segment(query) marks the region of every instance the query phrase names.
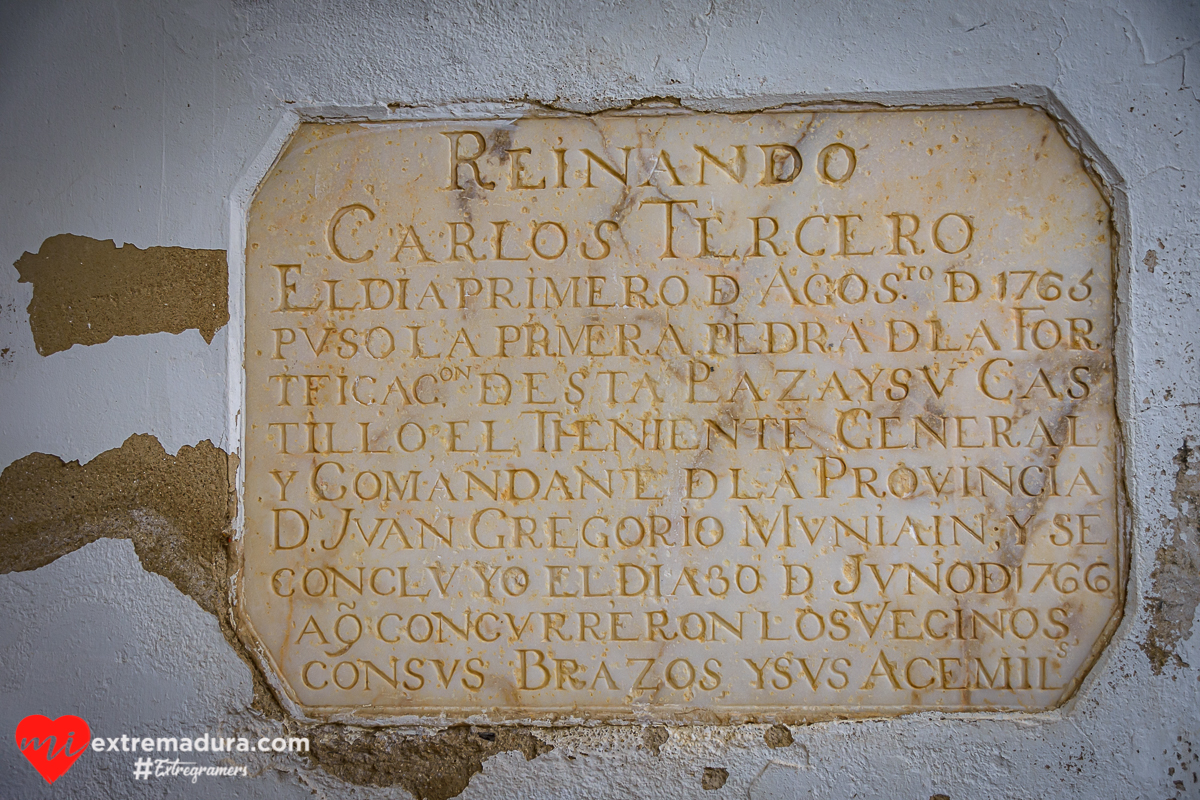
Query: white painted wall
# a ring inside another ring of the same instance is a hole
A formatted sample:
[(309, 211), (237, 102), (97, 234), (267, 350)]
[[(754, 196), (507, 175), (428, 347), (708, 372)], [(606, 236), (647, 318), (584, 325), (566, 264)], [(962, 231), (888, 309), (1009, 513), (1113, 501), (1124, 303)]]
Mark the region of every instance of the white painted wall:
[[(768, 751), (758, 728), (677, 730), (658, 758), (636, 748), (640, 730), (550, 733), (558, 749), (530, 763), (513, 753), (490, 760), (464, 797), (580, 797), (925, 798), (1076, 797), (1133, 798), (1200, 797), (1200, 640), (1185, 641), (1176, 654), (1190, 666), (1154, 675), (1139, 645), (1148, 628), (1143, 604), (1164, 530), (1180, 511), (1170, 504), (1180, 446), (1200, 439), (1199, 293), (1200, 203), (1200, 7), (1194, 2), (998, 2), (939, 0), (903, 8), (894, 3), (684, 0), (643, 3), (513, 0), (508, 2), (263, 0), (116, 2), (7, 2), (0, 11), (0, 260), (10, 263), (52, 235), (66, 232), (139, 245), (230, 246), (230, 194), (288, 109), (330, 106), (433, 106), (466, 101), (526, 101), (593, 110), (648, 96), (672, 96), (706, 108), (749, 108), (802, 99), (868, 100), (889, 103), (1056, 97), (1115, 169), (1122, 195), (1119, 378), (1135, 545), (1127, 620), (1075, 702), (1060, 712), (1029, 717), (949, 717), (931, 714), (884, 722), (831, 723), (794, 730), (799, 747)], [(35, 572), (0, 577), (0, 733), (28, 713), (79, 713), (102, 735), (277, 730), (248, 712), (250, 675), (228, 648), (212, 619), (161, 577), (143, 572), (129, 543), (100, 541)], [(0, 407), (0, 468), (35, 450), (84, 461), (140, 432), (153, 433), (171, 451), (206, 438), (226, 448), (226, 330), (207, 346), (196, 332), (125, 338), (42, 358), (33, 348), (26, 312), (31, 290), (10, 267), (0, 271)], [(354, 790), (290, 758), (250, 760), (255, 777), (227, 784), (132, 783), (132, 756), (88, 755), (56, 787), (47, 787), (10, 744), (0, 747), (0, 795), (7, 797), (395, 797), (399, 790)], [(704, 766), (729, 768), (730, 780), (718, 793), (699, 790)], [(1142, 262), (1149, 249), (1158, 257), (1154, 273)]]

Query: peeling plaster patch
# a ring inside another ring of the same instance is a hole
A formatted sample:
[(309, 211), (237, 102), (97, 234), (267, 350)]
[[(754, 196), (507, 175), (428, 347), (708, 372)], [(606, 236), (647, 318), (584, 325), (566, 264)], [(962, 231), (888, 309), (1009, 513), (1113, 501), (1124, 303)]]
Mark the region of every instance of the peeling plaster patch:
[(1200, 509), (1200, 465), (1195, 462), (1196, 451), (1190, 448), (1186, 440), (1173, 461), (1177, 466), (1170, 502), (1176, 511), (1175, 519), (1163, 521), (1170, 531), (1169, 537), (1158, 551), (1152, 578), (1155, 593), (1146, 597), (1145, 606), (1150, 616), (1150, 628), (1141, 647), (1148, 657), (1155, 674), (1161, 674), (1168, 662), (1177, 667), (1189, 667), (1175, 652), (1175, 645), (1191, 637), (1193, 618), (1200, 601)]
[[(206, 441), (170, 456), (153, 435), (130, 436), (121, 447), (103, 452), (87, 464), (65, 462), (53, 455), (34, 453), (13, 463), (0, 474), (0, 574), (37, 569), (100, 538), (130, 539), (144, 569), (164, 576), (218, 620), (224, 636), (252, 672), (255, 710), (280, 721), (287, 717), (232, 627), (227, 590), (229, 525), (235, 510), (236, 497), (231, 490), (238, 460)], [(292, 734), (310, 737), (315, 763), (334, 776), (355, 784), (403, 787), (421, 800), (446, 800), (461, 793), (486, 759), (505, 751), (519, 751), (529, 760), (554, 749), (523, 728), (472, 729), (463, 725), (420, 737), (393, 729), (367, 730), (337, 725), (308, 726), (291, 723)]]
[(724, 786), (729, 776), (728, 770), (724, 768), (710, 767), (705, 767), (701, 782), (701, 787), (705, 790), (719, 790)]
[(254, 682), (254, 708), (279, 719), (283, 712), (231, 626), (226, 585), (228, 574), (227, 541), (236, 498), (231, 489), (237, 460), (206, 440), (193, 447), (183, 446), (175, 457), (168, 454), (154, 436), (142, 434), (129, 437), (121, 447), (105, 451), (86, 464), (68, 463), (53, 455), (33, 453), (9, 465), (0, 476), (0, 574), (38, 569), (98, 539), (130, 539), (144, 568), (167, 578), (206, 611), (216, 616), (225, 637), (250, 667)]
[(669, 731), (663, 726), (652, 726), (645, 729), (642, 736), (642, 743), (644, 748), (651, 751), (656, 755), (661, 755), (661, 748), (669, 739)]
[(471, 778), (482, 770), (484, 761), (502, 752), (517, 751), (528, 761), (551, 751), (553, 746), (536, 738), (530, 730), (513, 728), (474, 729), (469, 726), (456, 726), (425, 736), (416, 736), (394, 729), (369, 729), (340, 725), (322, 725), (307, 729), (313, 761), (328, 773), (352, 784), (385, 787), (400, 786), (420, 800), (449, 800), (465, 790)]
[[(105, 451), (85, 465), (36, 452), (9, 465), (0, 476), (0, 573), (37, 569), (101, 537), (132, 539), (145, 566), (165, 576), (212, 614), (220, 610), (224, 570), (225, 528), (230, 518), (229, 456), (206, 440), (195, 447), (182, 447), (176, 457), (168, 454), (153, 435), (131, 435), (120, 448)], [(171, 541), (148, 542), (138, 531), (148, 528), (169, 528)], [(184, 568), (193, 562), (211, 566), (213, 574), (189, 574)]]
[(768, 747), (775, 748), (782, 748), (791, 746), (795, 741), (789, 728), (780, 724), (776, 724), (767, 729), (764, 733), (763, 738)]
[(37, 254), (25, 252), (15, 264), (20, 282), (33, 283), (33, 296), (28, 309), (31, 330), (37, 350), (43, 356), (66, 350), (75, 344), (96, 345), (117, 336), (164, 332), (176, 334), (195, 327), (209, 344), (218, 329), (228, 322), (228, 281), (226, 255), (223, 250), (205, 250), (176, 247), (152, 247), (142, 250), (128, 243), (117, 249), (113, 240), (100, 240), (64, 233), (46, 239)]

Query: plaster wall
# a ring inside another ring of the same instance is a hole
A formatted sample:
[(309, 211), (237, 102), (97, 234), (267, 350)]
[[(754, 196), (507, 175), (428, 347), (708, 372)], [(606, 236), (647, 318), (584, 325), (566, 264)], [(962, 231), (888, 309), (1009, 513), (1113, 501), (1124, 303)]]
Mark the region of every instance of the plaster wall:
[[(1034, 715), (914, 715), (898, 719), (791, 726), (791, 744), (765, 726), (657, 730), (631, 726), (540, 730), (501, 746), (426, 732), (404, 732), (430, 744), (373, 772), (353, 769), (354, 743), (334, 736), (322, 758), (268, 755), (246, 758), (251, 776), (220, 784), (161, 779), (133, 783), (131, 754), (90, 753), (50, 788), (10, 744), (0, 748), (0, 794), (6, 797), (343, 797), (446, 796), (462, 778), (464, 797), (748, 797), (753, 798), (1200, 797), (1200, 643), (1192, 635), (1200, 591), (1200, 453), (1200, 368), (1197, 364), (1197, 190), (1200, 180), (1200, 7), (1188, 2), (932, 2), (918, 5), (733, 2), (580, 3), (150, 2), (6, 4), (0, 12), (1, 257), (11, 265), (59, 233), (149, 247), (238, 251), (248, 175), (261, 173), (295, 114), (414, 116), (457, 104), (535, 104), (588, 112), (661, 97), (702, 109), (756, 109), (787, 102), (968, 103), (1010, 98), (1040, 106), (1062, 119), (1113, 189), (1118, 233), (1118, 375), (1132, 550), (1125, 620), (1075, 699), (1059, 711)], [(289, 729), (229, 637), (223, 609), (196, 574), (172, 572), (164, 563), (193, 564), (198, 524), (170, 511), (196, 484), (167, 482), (162, 500), (77, 501), (98, 478), (85, 472), (70, 498), (51, 481), (32, 523), (6, 527), (0, 572), (0, 730), (11, 731), (25, 714), (79, 714), (101, 735), (277, 735)], [(41, 356), (28, 311), (34, 292), (14, 268), (0, 268), (0, 465), (33, 476), (32, 452), (86, 463), (137, 434), (153, 435), (167, 452), (136, 451), (157, 463), (204, 441), (236, 455), (229, 399), (240, 383), (229, 367), (231, 329), (127, 334)], [(415, 783), (402, 772), (446, 770), (448, 781)], [(11, 524), (18, 494), (10, 481), (0, 502)], [(12, 555), (33, 548), (52, 554), (38, 564)], [(229, 284), (231, 316), (239, 314), (236, 274)], [(177, 558), (160, 544), (182, 530)]]

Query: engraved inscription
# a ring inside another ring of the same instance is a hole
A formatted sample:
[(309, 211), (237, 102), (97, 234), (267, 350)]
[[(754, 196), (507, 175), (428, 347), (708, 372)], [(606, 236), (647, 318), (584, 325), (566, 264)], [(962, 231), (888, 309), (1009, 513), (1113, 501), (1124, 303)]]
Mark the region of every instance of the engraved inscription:
[(303, 124), (263, 183), (248, 214), (247, 259), (245, 482), (238, 613), (287, 704), (304, 715), (370, 718), (790, 720), (928, 710), (1037, 710), (1055, 707), (1074, 691), (1120, 617), (1125, 573), (1114, 391), (1111, 208), (1053, 122), (1036, 109), (995, 109), (747, 114), (634, 113), (442, 122)]

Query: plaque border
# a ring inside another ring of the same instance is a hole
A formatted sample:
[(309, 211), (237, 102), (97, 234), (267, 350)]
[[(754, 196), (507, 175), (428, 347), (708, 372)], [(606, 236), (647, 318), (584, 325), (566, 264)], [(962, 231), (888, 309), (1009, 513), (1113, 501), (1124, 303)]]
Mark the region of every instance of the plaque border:
[[(1123, 365), (1131, 362), (1129, 337), (1120, 313), (1129, 295), (1129, 209), (1120, 174), (1062, 102), (1045, 86), (1023, 86), (902, 93), (865, 93), (852, 99), (806, 95), (681, 100), (657, 98), (556, 107), (526, 102), (476, 102), (413, 107), (396, 103), (366, 106), (323, 104), (285, 108), (255, 155), (247, 161), (229, 194), (227, 397), (225, 440), (236, 454), (235, 501), (229, 549), (228, 594), (231, 626), (286, 714), (306, 723), (344, 723), (364, 726), (443, 727), (454, 724), (560, 727), (596, 724), (736, 725), (762, 723), (806, 724), (837, 720), (891, 719), (922, 715), (936, 718), (1053, 720), (1071, 715), (1128, 634), (1136, 613), (1128, 614), (1130, 565), (1139, 548), (1132, 526), (1136, 514), (1129, 501), (1124, 423), (1133, 417), (1132, 400)], [(452, 706), (440, 705), (441, 713), (372, 713), (369, 707), (305, 706), (294, 696), (243, 609), (245, 436), (246, 254), (248, 217), (253, 198), (303, 124), (453, 122), (610, 116), (689, 116), (697, 114), (808, 113), (923, 111), (961, 111), (1017, 108), (1035, 109), (1053, 122), (1108, 206), (1111, 256), (1113, 339), (1112, 346), (1117, 548), (1114, 608), (1081, 668), (1065, 683), (1054, 705), (1037, 710), (1014, 706), (990, 708), (860, 706), (852, 709), (820, 706), (743, 706), (715, 711), (665, 704), (642, 707), (582, 706), (538, 707), (534, 716), (526, 706), (493, 706), (487, 712), (461, 705), (462, 714), (446, 714)]]

